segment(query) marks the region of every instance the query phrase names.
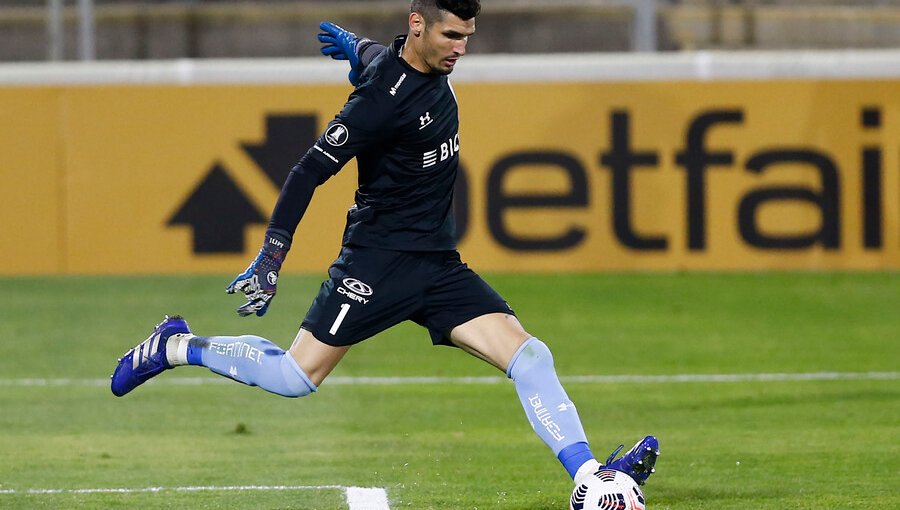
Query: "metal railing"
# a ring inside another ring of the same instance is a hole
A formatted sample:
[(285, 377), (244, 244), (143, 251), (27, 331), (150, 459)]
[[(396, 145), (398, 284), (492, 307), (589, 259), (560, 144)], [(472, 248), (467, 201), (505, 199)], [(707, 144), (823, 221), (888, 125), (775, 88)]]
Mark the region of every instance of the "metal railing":
[[(573, 52), (729, 49), (900, 48), (900, 0), (551, 0), (493, 0), (485, 2), (481, 19), (510, 31), (503, 36), (486, 30), (479, 40), (493, 41), (478, 52)], [(405, 0), (212, 1), (94, 0), (9, 0), (0, 7), (0, 60), (116, 59), (298, 56), (313, 55), (314, 45), (289, 40), (293, 34), (314, 33), (318, 19), (335, 18), (351, 20), (359, 30), (386, 37), (406, 7)], [(580, 25), (580, 29), (566, 32), (566, 22)], [(225, 41), (233, 55), (227, 53), (216, 41)], [(534, 23), (532, 38), (526, 23)], [(181, 40), (177, 48), (167, 38)], [(251, 37), (246, 35), (253, 30), (262, 35)], [(558, 41), (572, 37), (567, 45)]]
[[(632, 51), (657, 51), (657, 0), (606, 0), (600, 3), (615, 6), (624, 6), (633, 10), (632, 43)], [(78, 23), (79, 59), (84, 60), (94, 60), (96, 56), (96, 41), (94, 0), (77, 0), (78, 14)], [(47, 54), (49, 60), (63, 60), (65, 39), (64, 30), (64, 0), (47, 0), (47, 19), (48, 49)], [(555, 8), (582, 4), (589, 5), (599, 3), (588, 1), (563, 1), (555, 3)], [(523, 9), (539, 4), (543, 10), (548, 7), (541, 2), (530, 3), (519, 1), (512, 4), (515, 8)]]
[[(56, 61), (63, 60), (65, 51), (64, 0), (47, 0), (47, 60)], [(79, 59), (87, 61), (96, 59), (96, 37), (94, 25), (94, 0), (77, 0), (78, 4), (79, 42)]]

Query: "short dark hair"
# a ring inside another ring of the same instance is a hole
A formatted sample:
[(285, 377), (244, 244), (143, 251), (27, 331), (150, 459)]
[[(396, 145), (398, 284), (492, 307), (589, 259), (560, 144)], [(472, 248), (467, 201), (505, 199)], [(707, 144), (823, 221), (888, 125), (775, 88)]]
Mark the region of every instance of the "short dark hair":
[(450, 12), (463, 20), (467, 20), (473, 18), (479, 14), (481, 9), (480, 0), (412, 0), (410, 6), (410, 12), (417, 12), (423, 16), (427, 24), (437, 21), (441, 21), (443, 17), (442, 11)]

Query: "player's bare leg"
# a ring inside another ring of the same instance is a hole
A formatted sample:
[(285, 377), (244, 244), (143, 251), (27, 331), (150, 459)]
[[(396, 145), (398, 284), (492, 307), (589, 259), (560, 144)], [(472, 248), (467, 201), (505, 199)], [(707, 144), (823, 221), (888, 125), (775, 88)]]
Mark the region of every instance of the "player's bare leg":
[(479, 358), (484, 360), (505, 372), (516, 351), (531, 337), (524, 329), (516, 317), (512, 315), (503, 313), (490, 313), (475, 318), (454, 328), (450, 334), (450, 338), (453, 343), (467, 352)]
[(326, 344), (317, 339), (311, 332), (301, 328), (294, 340), (289, 352), (300, 367), (314, 384), (320, 385), (324, 380), (337, 365), (351, 346), (343, 346), (337, 347)]

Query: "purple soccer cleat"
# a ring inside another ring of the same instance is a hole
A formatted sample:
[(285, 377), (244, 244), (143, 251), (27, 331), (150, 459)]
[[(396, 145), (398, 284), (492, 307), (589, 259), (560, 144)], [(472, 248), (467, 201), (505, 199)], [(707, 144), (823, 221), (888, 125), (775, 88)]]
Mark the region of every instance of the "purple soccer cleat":
[(614, 457), (625, 447), (621, 445), (608, 457), (605, 467), (626, 473), (630, 476), (640, 485), (644, 485), (649, 476), (655, 472), (655, 464), (660, 453), (658, 439), (653, 436), (647, 436), (639, 441), (627, 452), (620, 458), (614, 461)]
[(120, 397), (128, 393), (141, 384), (165, 370), (171, 368), (166, 358), (166, 346), (168, 339), (174, 335), (191, 333), (188, 325), (183, 317), (176, 315), (171, 317), (166, 316), (162, 322), (156, 326), (151, 336), (126, 353), (119, 361), (114, 373), (111, 377), (111, 389), (113, 394)]

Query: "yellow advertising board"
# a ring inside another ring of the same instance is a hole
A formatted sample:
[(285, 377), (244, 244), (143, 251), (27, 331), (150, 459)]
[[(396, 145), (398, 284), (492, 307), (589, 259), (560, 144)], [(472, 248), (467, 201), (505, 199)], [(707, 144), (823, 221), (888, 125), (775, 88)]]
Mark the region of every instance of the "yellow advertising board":
[(746, 82), (519, 85), (475, 86), (459, 91), (463, 107), (462, 152), (473, 186), (471, 230), (463, 246), (469, 259), (478, 266), (516, 270), (733, 269), (859, 269), (900, 267), (900, 203), (900, 82), (782, 81)]
[(37, 274), (58, 272), (64, 269), (65, 255), (64, 181), (58, 107), (56, 91), (44, 89), (0, 89), (0, 176), (2, 184), (2, 197), (0, 207), (0, 272), (11, 274)]
[[(65, 103), (69, 113), (65, 127), (69, 176), (67, 208), (72, 225), (69, 230), (69, 269), (73, 272), (231, 272), (242, 269), (258, 251), (266, 225), (284, 179), (327, 122), (323, 111), (340, 109), (347, 92), (346, 88), (223, 87), (158, 87), (84, 88), (65, 91)], [(355, 169), (347, 168), (318, 194), (295, 243), (290, 269), (324, 270), (337, 252), (345, 213), (352, 201)]]
[[(779, 80), (775, 81), (502, 84), (458, 83), (461, 119), (460, 142), (463, 173), (456, 195), (463, 258), (481, 271), (521, 271), (832, 269), (900, 269), (900, 81)], [(94, 85), (0, 88), (0, 171), (7, 194), (2, 206), (3, 273), (124, 273), (237, 272), (255, 255), (284, 177), (344, 102), (350, 88), (337, 85)], [(323, 272), (338, 251), (346, 210), (352, 204), (356, 170), (353, 162), (319, 189), (298, 231), (285, 271)]]

